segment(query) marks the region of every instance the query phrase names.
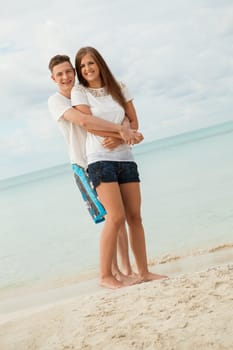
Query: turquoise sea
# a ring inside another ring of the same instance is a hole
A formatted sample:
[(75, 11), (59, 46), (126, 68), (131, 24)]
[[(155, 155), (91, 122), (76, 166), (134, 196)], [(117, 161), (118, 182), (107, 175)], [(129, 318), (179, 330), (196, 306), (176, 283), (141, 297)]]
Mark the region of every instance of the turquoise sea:
[[(146, 237), (148, 256), (150, 260), (173, 255), (180, 256), (184, 254), (191, 255), (202, 249), (212, 250), (217, 247), (233, 243), (233, 122), (228, 122), (223, 124), (143, 144), (134, 147), (135, 158), (138, 163), (141, 177), (142, 203), (142, 211)], [(64, 279), (98, 270), (98, 252), (100, 232), (103, 224), (94, 224), (86, 209), (74, 180), (70, 164), (63, 164), (59, 166), (0, 181), (0, 207), (1, 215), (0, 238), (0, 290), (51, 280)]]

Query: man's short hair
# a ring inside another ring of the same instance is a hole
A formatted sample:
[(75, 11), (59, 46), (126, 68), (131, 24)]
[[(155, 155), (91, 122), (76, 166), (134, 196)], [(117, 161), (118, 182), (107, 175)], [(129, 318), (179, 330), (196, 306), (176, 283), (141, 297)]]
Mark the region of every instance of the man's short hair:
[(60, 55), (56, 55), (50, 59), (48, 67), (51, 72), (52, 72), (54, 67), (59, 64), (66, 62), (70, 63), (71, 66), (73, 67), (73, 66), (70, 60), (70, 57), (66, 55), (62, 55), (58, 54)]

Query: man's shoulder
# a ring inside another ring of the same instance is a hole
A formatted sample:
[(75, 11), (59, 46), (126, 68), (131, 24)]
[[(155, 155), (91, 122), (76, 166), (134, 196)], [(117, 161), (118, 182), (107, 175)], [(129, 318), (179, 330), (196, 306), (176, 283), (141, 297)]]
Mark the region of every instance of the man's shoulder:
[(54, 93), (56, 94), (51, 95), (48, 99), (48, 107), (50, 112), (54, 117), (55, 119), (59, 119), (68, 109), (72, 108), (71, 101), (70, 99), (62, 95), (58, 92)]
[(48, 98), (48, 102), (54, 102), (63, 101), (61, 102), (67, 101), (65, 102), (70, 103), (70, 99), (64, 96), (58, 92), (56, 92)]
[(56, 93), (53, 94), (49, 96), (48, 100), (48, 104), (49, 106), (54, 104), (55, 103), (59, 102), (61, 99), (60, 95), (61, 97), (61, 95), (56, 92)]
[(49, 108), (53, 109), (62, 108), (72, 107), (71, 103), (71, 99), (68, 98), (64, 96), (58, 92), (56, 92), (48, 98), (48, 104)]

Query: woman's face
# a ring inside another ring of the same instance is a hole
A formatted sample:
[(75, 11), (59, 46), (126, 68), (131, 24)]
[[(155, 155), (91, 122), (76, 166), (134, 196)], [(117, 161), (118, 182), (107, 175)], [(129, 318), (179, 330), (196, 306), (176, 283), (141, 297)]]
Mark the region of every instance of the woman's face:
[(89, 87), (96, 88), (100, 88), (101, 86), (101, 81), (100, 72), (99, 68), (97, 64), (93, 58), (90, 54), (86, 54), (82, 59), (80, 65), (82, 77), (87, 81)]

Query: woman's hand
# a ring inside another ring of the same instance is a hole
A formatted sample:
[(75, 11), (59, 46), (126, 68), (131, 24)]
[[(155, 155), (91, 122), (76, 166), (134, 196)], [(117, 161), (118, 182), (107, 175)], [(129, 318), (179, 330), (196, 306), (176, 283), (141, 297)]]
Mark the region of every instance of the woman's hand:
[(103, 147), (106, 148), (110, 149), (111, 150), (115, 148), (121, 144), (124, 143), (123, 140), (115, 138), (116, 137), (105, 137), (102, 143)]
[(120, 135), (126, 144), (134, 144), (134, 142), (135, 130), (132, 130), (127, 123), (123, 123), (121, 126), (121, 130), (119, 131)]
[[(105, 137), (102, 143), (103, 147), (112, 150), (121, 144), (125, 143), (123, 140), (115, 138), (116, 137), (112, 137), (108, 136), (110, 137)], [(140, 143), (144, 138), (142, 134), (142, 133), (135, 131), (134, 130), (133, 137), (130, 144), (132, 145)]]
[(143, 134), (137, 131), (136, 133), (135, 131), (134, 140), (134, 144), (137, 144), (141, 142), (141, 140), (142, 142), (144, 138)]

